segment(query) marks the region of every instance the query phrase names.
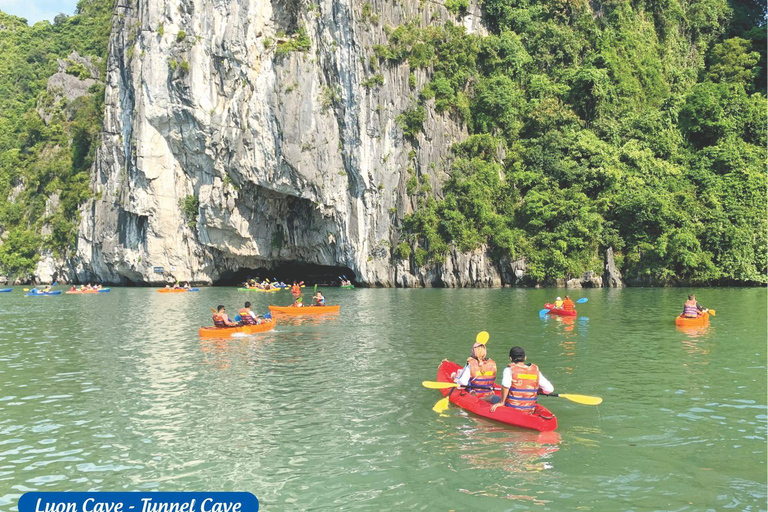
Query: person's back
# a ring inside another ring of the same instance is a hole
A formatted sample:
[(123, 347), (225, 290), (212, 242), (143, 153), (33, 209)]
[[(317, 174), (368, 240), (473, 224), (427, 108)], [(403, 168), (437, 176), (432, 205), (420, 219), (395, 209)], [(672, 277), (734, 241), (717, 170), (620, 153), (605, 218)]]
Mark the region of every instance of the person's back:
[(574, 311), (575, 309), (575, 305), (573, 301), (567, 296), (566, 297), (563, 301), (562, 306), (562, 308), (566, 311)]
[(245, 302), (244, 307), (240, 309), (238, 313), (241, 318), (241, 323), (244, 325), (256, 325), (258, 322), (255, 314), (251, 311), (250, 306), (251, 308), (251, 302)]
[(554, 303), (555, 308), (562, 308), (563, 306), (563, 299), (562, 301), (561, 297), (557, 297)]
[(684, 303), (684, 307), (683, 311), (682, 316), (688, 318), (697, 318), (700, 314), (700, 310), (702, 309), (696, 300), (694, 295), (689, 295), (688, 300)]
[[(502, 379), (502, 398), (503, 406), (527, 413), (534, 413), (536, 409), (538, 392), (540, 388), (546, 395), (554, 392), (554, 387), (540, 372), (535, 364), (525, 365), (525, 351), (520, 347), (513, 347), (510, 351), (510, 364), (504, 369)], [(494, 412), (501, 404), (495, 404), (490, 411)]]

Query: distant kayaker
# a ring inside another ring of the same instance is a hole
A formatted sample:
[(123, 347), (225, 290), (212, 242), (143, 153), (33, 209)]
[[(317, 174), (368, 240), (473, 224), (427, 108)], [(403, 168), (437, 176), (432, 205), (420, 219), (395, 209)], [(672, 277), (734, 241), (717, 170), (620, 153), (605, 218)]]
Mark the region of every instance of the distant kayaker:
[(458, 374), (454, 380), (461, 388), (468, 388), (470, 393), (490, 403), (498, 403), (502, 400), (494, 393), (494, 387), (497, 370), (496, 363), (491, 359), (487, 357), (487, 346), (483, 343), (474, 343), (471, 354), (464, 368)]
[(292, 286), (291, 287), (291, 293), (294, 295), (298, 295), (301, 293), (300, 286), (294, 281)]
[(526, 356), (523, 347), (516, 346), (511, 349), (509, 354), (511, 363), (504, 370), (502, 376), (502, 385), (501, 402), (491, 406), (492, 413), (501, 405), (525, 412), (533, 413), (536, 408), (537, 394), (540, 389), (545, 395), (554, 392), (554, 387), (540, 372), (536, 364), (525, 365)]
[(301, 297), (297, 297), (293, 304), (292, 303), (292, 307), (303, 307), (303, 300)]
[(325, 306), (325, 299), (322, 294), (318, 291), (313, 297), (314, 302), (315, 301), (314, 305), (317, 306)]
[(566, 311), (574, 311), (575, 309), (575, 305), (568, 295), (566, 295), (564, 300), (562, 302), (562, 308)]
[(556, 299), (556, 300), (554, 303), (555, 308), (559, 308), (558, 309), (563, 307), (563, 301), (559, 295)]
[(217, 312), (213, 314), (212, 318), (215, 326), (218, 327), (235, 327), (239, 325), (238, 323), (230, 321), (223, 305), (219, 305), (217, 308)]
[(695, 299), (695, 295), (692, 294), (688, 296), (688, 301), (685, 302), (683, 312), (681, 316), (687, 318), (695, 318), (699, 316), (703, 313), (708, 311), (708, 309), (702, 307)]
[(239, 310), (238, 313), (241, 318), (241, 323), (244, 325), (257, 325), (261, 323), (259, 317), (251, 309), (251, 303), (247, 301), (244, 303), (244, 307)]

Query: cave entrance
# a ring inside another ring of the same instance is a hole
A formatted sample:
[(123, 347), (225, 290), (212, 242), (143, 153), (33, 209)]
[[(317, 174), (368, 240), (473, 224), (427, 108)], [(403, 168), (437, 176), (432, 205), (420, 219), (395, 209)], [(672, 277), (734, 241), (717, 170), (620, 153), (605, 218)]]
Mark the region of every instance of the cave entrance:
[(271, 281), (275, 280), (288, 283), (304, 281), (305, 285), (338, 286), (341, 279), (345, 278), (354, 283), (356, 277), (354, 272), (348, 267), (298, 263), (294, 262), (278, 262), (270, 270), (265, 267), (253, 268), (242, 267), (235, 270), (229, 270), (222, 272), (220, 277), (213, 284), (219, 286), (234, 286), (242, 283), (249, 279), (256, 279), (260, 281), (267, 279)]

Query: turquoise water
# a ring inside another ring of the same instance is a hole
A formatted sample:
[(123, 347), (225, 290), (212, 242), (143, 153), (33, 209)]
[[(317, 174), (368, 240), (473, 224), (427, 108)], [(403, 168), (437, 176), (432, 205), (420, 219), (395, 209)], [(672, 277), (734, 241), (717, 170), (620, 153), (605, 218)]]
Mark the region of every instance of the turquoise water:
[[(160, 294), (151, 289), (114, 289), (108, 294), (25, 298), (19, 288), (0, 296), (0, 511), (14, 510), (19, 494), (31, 490), (243, 490), (255, 493), (263, 510), (676, 510), (766, 510), (766, 339), (766, 289), (695, 289), (699, 302), (718, 311), (707, 328), (681, 331), (674, 324), (688, 289), (575, 290), (571, 296), (590, 298), (573, 322), (538, 317), (539, 308), (564, 290), (324, 289), (328, 302), (343, 305), (338, 316), (282, 320), (274, 332), (226, 340), (200, 340), (196, 328), (210, 323), (210, 307), (222, 303), (232, 314), (247, 298), (263, 313), (269, 303), (289, 304), (291, 295), (239, 292), (232, 288), (207, 288), (197, 293)], [(464, 361), (479, 330), (490, 331), (489, 354), (502, 366), (512, 345), (522, 345), (559, 392), (602, 396), (603, 405), (590, 407), (555, 398), (540, 398), (559, 418), (558, 432), (545, 434), (502, 426), (470, 415), (452, 406), (443, 417), (430, 410), (441, 394), (421, 387), (422, 380), (434, 380), (441, 359)]]

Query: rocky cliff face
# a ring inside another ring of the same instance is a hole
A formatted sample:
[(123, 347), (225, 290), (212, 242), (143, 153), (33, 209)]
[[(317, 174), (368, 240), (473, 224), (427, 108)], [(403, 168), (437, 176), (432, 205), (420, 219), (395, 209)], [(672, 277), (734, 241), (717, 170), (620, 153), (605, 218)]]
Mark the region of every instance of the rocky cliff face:
[[(415, 269), (392, 258), (400, 220), (414, 208), (405, 190), (411, 167), (439, 192), (450, 144), (466, 137), (465, 129), (431, 109), (418, 140), (407, 140), (394, 119), (407, 108), (428, 77), (415, 70), (416, 87), (409, 83), (409, 66), (377, 67), (371, 46), (388, 42), (383, 28), (418, 19), (424, 24), (451, 16), (441, 4), (411, 1), (301, 0), (118, 0), (108, 62), (104, 134), (95, 165), (94, 198), (84, 209), (78, 242), (77, 277), (82, 281), (97, 279), (112, 282), (163, 282), (174, 279), (211, 283), (240, 268), (272, 268), (288, 261), (351, 268), (359, 282), (387, 286), (488, 286), (519, 283), (524, 279), (525, 262), (494, 264), (483, 250), (473, 254), (451, 253), (439, 268)], [(484, 31), (477, 4), (460, 21), (471, 31)]]

